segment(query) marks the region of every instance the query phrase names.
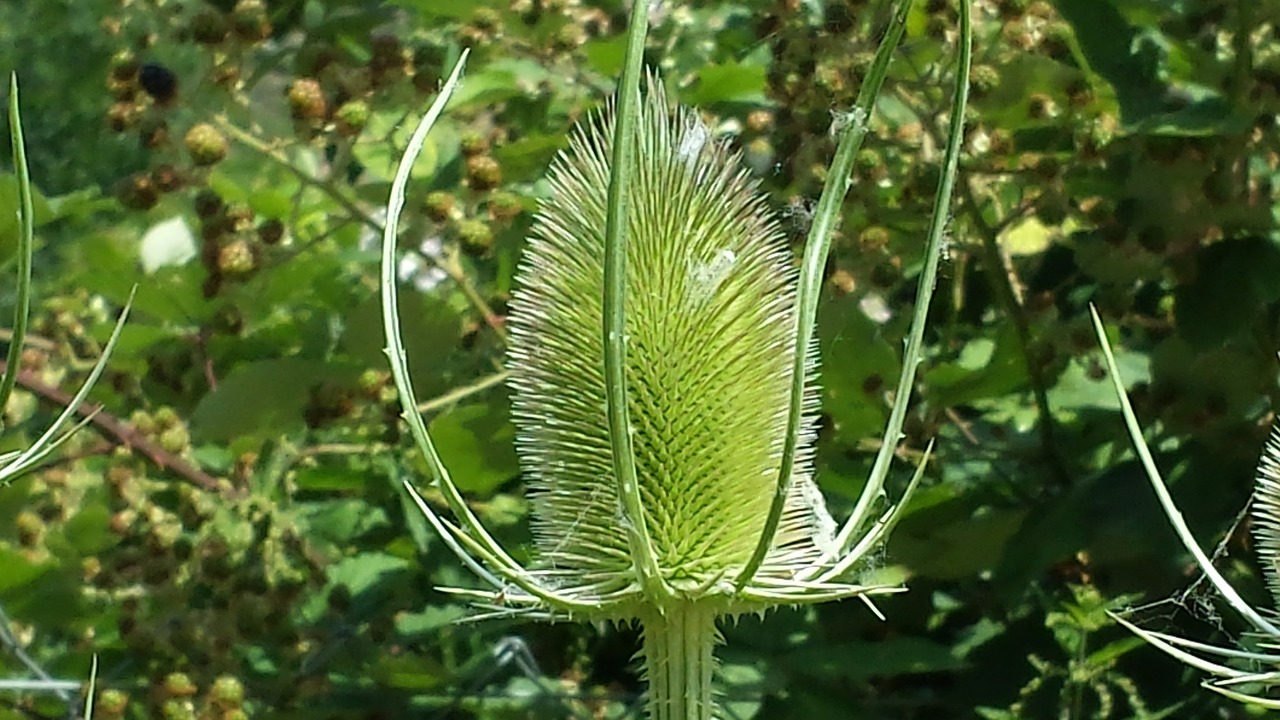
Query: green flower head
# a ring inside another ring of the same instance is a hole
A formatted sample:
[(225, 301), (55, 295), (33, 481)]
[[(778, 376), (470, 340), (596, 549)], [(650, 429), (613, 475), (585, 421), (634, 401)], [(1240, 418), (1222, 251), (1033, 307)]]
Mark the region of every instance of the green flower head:
[[(881, 453), (850, 517), (837, 528), (813, 479), (817, 403), (814, 320), (830, 236), (891, 52), (902, 36), (908, 2), (899, 2), (859, 103), (838, 125), (839, 146), (799, 271), (782, 232), (743, 163), (690, 109), (669, 106), (662, 84), (652, 77), (639, 93), (645, 5), (636, 2), (618, 100), (582, 123), (548, 172), (548, 193), (532, 226), (510, 301), (507, 363), (518, 454), (529, 486), (536, 557), (526, 568), (488, 534), (449, 477), (415, 408), (399, 335), (396, 301), (394, 238), (410, 166), (460, 73), (461, 61), (414, 135), (392, 187), (382, 258), (384, 329), (405, 418), (424, 452), (454, 517), (451, 521), (407, 488), (435, 531), (490, 588), (453, 590), (495, 614), (640, 623), (651, 718), (696, 720), (714, 715), (712, 678), (718, 619), (773, 607), (893, 593), (901, 586), (859, 580), (864, 557), (884, 540), (902, 504), (874, 513), (901, 430), (919, 351), (961, 138), (969, 50), (968, 7), (962, 4), (963, 47), (944, 170), (904, 364)], [(923, 463), (906, 491), (920, 480)]]
[[(754, 553), (774, 498), (786, 431), (795, 332), (797, 278), (785, 240), (738, 156), (717, 140), (692, 110), (668, 108), (661, 83), (650, 83), (639, 121), (628, 211), (626, 365), (632, 443), (644, 517), (659, 573), (672, 601), (714, 600), (726, 611), (754, 610), (750, 592), (737, 593), (732, 582)], [(615, 114), (611, 107), (580, 127), (549, 173), (550, 196), (535, 221), (511, 301), (509, 366), (518, 450), (533, 493), (534, 531), (542, 561), (535, 573), (567, 596), (601, 599), (602, 612), (612, 617), (635, 617), (629, 606), (652, 602), (633, 573), (622, 501), (618, 495), (607, 419), (602, 335), (605, 212)], [(812, 481), (813, 413), (806, 416), (782, 523), (752, 589), (763, 590), (800, 574), (834, 546), (834, 525)], [(806, 389), (806, 409), (817, 407), (812, 385)], [(817, 364), (811, 349), (806, 362)]]

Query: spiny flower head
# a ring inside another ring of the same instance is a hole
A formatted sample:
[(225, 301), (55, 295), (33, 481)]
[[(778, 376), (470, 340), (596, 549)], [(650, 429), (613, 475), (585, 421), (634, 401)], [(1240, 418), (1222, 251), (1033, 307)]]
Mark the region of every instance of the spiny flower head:
[[(754, 552), (774, 497), (785, 435), (796, 327), (796, 274), (782, 234), (738, 156), (716, 140), (692, 110), (669, 108), (661, 83), (651, 81), (640, 119), (628, 212), (627, 365), (632, 440), (645, 519), (663, 580), (681, 597), (723, 595), (728, 607), (737, 609), (731, 582)], [(511, 302), (509, 366), (519, 455), (533, 493), (534, 533), (542, 559), (536, 572), (554, 584), (592, 596), (640, 601), (612, 466), (603, 369), (604, 226), (614, 115), (611, 107), (581, 126), (549, 172), (550, 195), (535, 220)], [(760, 576), (778, 579), (797, 574), (833, 545), (834, 526), (811, 480), (812, 414), (806, 419), (783, 522)], [(817, 404), (811, 387), (806, 397), (809, 411)]]

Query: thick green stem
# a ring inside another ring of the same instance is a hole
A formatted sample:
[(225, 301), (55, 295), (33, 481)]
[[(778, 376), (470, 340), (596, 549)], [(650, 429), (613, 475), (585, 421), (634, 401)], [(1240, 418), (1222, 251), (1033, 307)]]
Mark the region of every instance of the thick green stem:
[(666, 607), (664, 612), (655, 612), (642, 619), (644, 668), (649, 683), (648, 716), (650, 720), (709, 720), (713, 718), (712, 683), (714, 664), (713, 650), (719, 639), (715, 624), (716, 612), (708, 603), (682, 603)]

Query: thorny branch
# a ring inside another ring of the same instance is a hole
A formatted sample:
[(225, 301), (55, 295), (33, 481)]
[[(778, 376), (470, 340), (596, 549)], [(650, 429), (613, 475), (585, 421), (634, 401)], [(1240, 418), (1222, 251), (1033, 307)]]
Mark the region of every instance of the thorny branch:
[[(140, 452), (159, 468), (170, 470), (205, 490), (225, 495), (228, 491), (219, 480), (178, 455), (166, 450), (158, 444), (98, 405), (85, 403), (78, 408), (76, 413), (104, 432), (113, 437), (122, 445)], [(69, 406), (73, 397), (64, 391), (43, 382), (31, 371), (19, 370), (17, 377), (18, 385), (53, 404), (62, 407)], [(5, 364), (0, 360), (0, 372), (7, 372)]]

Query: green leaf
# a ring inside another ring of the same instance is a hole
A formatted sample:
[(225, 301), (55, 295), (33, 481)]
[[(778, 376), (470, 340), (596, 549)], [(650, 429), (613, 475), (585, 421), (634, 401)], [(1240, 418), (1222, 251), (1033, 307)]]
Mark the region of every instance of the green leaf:
[[(365, 134), (369, 137), (388, 138), (377, 142), (357, 142), (353, 151), (355, 157), (373, 177), (388, 178), (392, 176), (400, 157), (400, 150), (407, 142), (413, 128), (403, 122), (403, 113), (399, 110), (376, 111), (371, 115)], [(442, 158), (439, 148), (445, 145), (456, 146), (456, 141), (445, 132), (434, 133), (423, 146), (422, 152), (415, 158), (414, 173), (420, 176), (427, 177), (435, 173), (440, 165)], [(440, 126), (442, 132), (446, 126)]]
[(967, 404), (977, 400), (1002, 396), (1024, 387), (1028, 380), (1025, 361), (1019, 349), (1019, 342), (1013, 323), (1003, 323), (996, 329), (994, 339), (980, 337), (966, 344), (956, 361), (940, 363), (926, 373), (925, 379), (930, 389), (931, 400), (944, 407)]
[(486, 403), (466, 405), (449, 411), (431, 421), (428, 428), (447, 467), (449, 467), (459, 489), (482, 496), (489, 495), (520, 472), (514, 447), (515, 429), (509, 420), (510, 409), (504, 396)]
[(427, 607), (418, 612), (406, 612), (398, 613), (396, 617), (396, 629), (399, 634), (409, 639), (433, 633), (437, 631), (451, 626), (466, 616), (468, 612), (462, 606), (450, 604)]
[(761, 104), (769, 101), (765, 94), (766, 80), (766, 70), (763, 66), (752, 64), (728, 63), (702, 66), (695, 74), (697, 82), (693, 87), (681, 93), (683, 103), (695, 106), (724, 102), (753, 103)]
[(309, 399), (309, 391), (320, 383), (351, 381), (353, 374), (350, 370), (319, 361), (290, 358), (281, 358), (249, 363), (238, 367), (222, 380), (216, 389), (203, 397), (197, 405), (191, 417), (193, 435), (203, 441), (211, 442), (232, 440), (244, 436), (253, 436), (265, 439), (281, 435), (303, 426), (303, 410)]
[(28, 585), (44, 574), (56, 568), (57, 564), (54, 560), (35, 561), (27, 558), (22, 552), (4, 545), (0, 545), (0, 597), (16, 588), (21, 588)]
[[(1048, 393), (1050, 406), (1056, 411), (1073, 410), (1088, 408), (1110, 410), (1120, 410), (1120, 404), (1109, 381), (1104, 377), (1092, 377), (1089, 364), (1074, 358)], [(1130, 351), (1120, 351), (1116, 353), (1117, 364), (1121, 368), (1126, 387), (1130, 388), (1137, 383), (1150, 381), (1149, 360), (1146, 355)]]
[(1092, 70), (1102, 76), (1114, 87), (1120, 106), (1122, 121), (1127, 125), (1136, 124), (1161, 111), (1166, 88), (1159, 78), (1160, 54), (1154, 44), (1123, 16), (1115, 3), (1095, 0), (1056, 0), (1055, 5), (1061, 14), (1075, 29), (1075, 37)]
[(1197, 348), (1211, 347), (1239, 334), (1265, 310), (1266, 306), (1280, 299), (1280, 244), (1262, 237), (1250, 237), (1212, 244), (1202, 249), (1196, 257), (1198, 272), (1191, 283), (1178, 288), (1175, 298), (1175, 315), (1179, 333)]
[(1027, 512), (1018, 508), (1005, 509), (973, 508), (967, 500), (961, 499), (925, 511), (915, 512), (901, 523), (890, 540), (889, 546), (892, 557), (910, 568), (915, 574), (942, 580), (959, 580), (973, 577), (996, 568), (1000, 563), (1005, 547), (1022, 526)]
[[(451, 390), (450, 361), (457, 351), (462, 337), (462, 315), (438, 295), (407, 291), (400, 305), (400, 324), (403, 331), (409, 370), (423, 399)], [(343, 319), (343, 333), (340, 341), (343, 351), (365, 365), (373, 367), (381, 366), (386, 359), (381, 350), (382, 342), (379, 320), (379, 301), (375, 296), (349, 309)]]
[(331, 586), (345, 586), (353, 598), (375, 589), (380, 585), (388, 581), (389, 577), (407, 571), (411, 564), (404, 559), (377, 552), (365, 552), (353, 557), (346, 558), (329, 567), (326, 572)]
[(567, 140), (562, 133), (542, 134), (534, 133), (495, 148), (492, 154), (500, 163), (507, 181), (534, 180), (539, 179), (555, 154), (567, 145)]
[(832, 420), (837, 439), (843, 444), (854, 445), (867, 437), (878, 434), (887, 417), (887, 406), (884, 399), (898, 370), (900, 360), (892, 347), (882, 334), (882, 329), (859, 308), (858, 298), (849, 295), (826, 301), (820, 310), (818, 330), (821, 354), (826, 361), (819, 377), (823, 393), (823, 408)]
[(310, 534), (339, 545), (347, 545), (376, 530), (388, 527), (390, 523), (385, 510), (358, 499), (336, 499), (322, 502), (302, 504), (298, 509), (298, 516), (306, 521)]
[(532, 59), (499, 59), (479, 69), (475, 69), (469, 74), (465, 83), (459, 86), (452, 102), (459, 108), (470, 106), (489, 106), (515, 98), (534, 95), (540, 85), (552, 79), (551, 71)]
[(98, 503), (82, 506), (77, 513), (68, 519), (60, 531), (62, 535), (72, 548), (81, 556), (94, 555), (118, 544), (119, 536), (110, 530), (110, 514), (105, 505)]

